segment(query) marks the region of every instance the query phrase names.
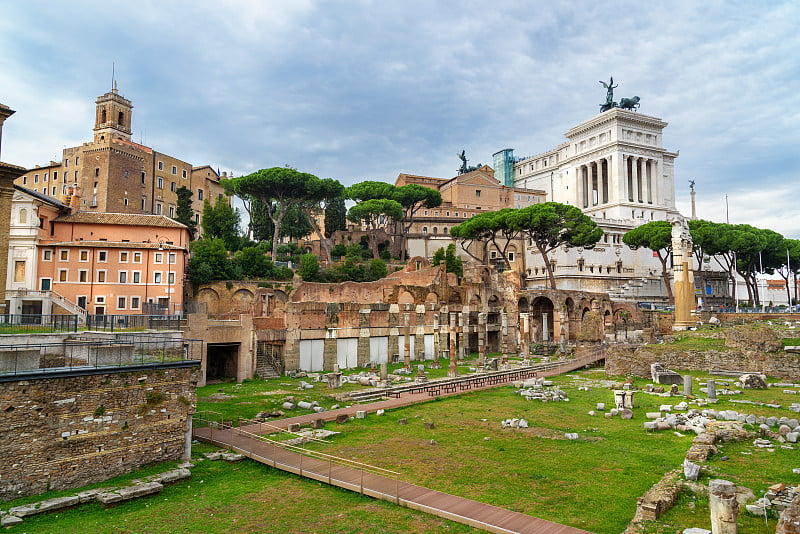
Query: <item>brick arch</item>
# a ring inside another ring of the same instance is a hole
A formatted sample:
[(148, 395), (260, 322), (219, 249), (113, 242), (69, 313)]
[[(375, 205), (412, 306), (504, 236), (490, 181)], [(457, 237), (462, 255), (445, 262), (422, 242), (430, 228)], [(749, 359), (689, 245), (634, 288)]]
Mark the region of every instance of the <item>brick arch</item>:
[(207, 314), (214, 314), (219, 313), (219, 304), (220, 298), (218, 292), (211, 288), (203, 288), (199, 290), (196, 299), (197, 302), (205, 304)]
[(398, 296), (397, 304), (415, 304), (415, 299), (413, 294), (407, 290), (402, 290)]

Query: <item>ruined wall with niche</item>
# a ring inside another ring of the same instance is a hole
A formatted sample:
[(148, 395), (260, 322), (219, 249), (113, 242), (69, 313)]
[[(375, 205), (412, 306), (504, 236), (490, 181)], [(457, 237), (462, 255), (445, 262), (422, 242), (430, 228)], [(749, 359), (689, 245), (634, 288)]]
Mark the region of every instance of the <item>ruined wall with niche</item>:
[(195, 411), (196, 401), (195, 389), (200, 367), (195, 366), (131, 372), (122, 371), (78, 376), (53, 377), (0, 382), (0, 406), (3, 416), (0, 432), (0, 499), (5, 500), (43, 493), (49, 490), (64, 490), (102, 481), (123, 474), (150, 463), (179, 459), (184, 453), (189, 416)]

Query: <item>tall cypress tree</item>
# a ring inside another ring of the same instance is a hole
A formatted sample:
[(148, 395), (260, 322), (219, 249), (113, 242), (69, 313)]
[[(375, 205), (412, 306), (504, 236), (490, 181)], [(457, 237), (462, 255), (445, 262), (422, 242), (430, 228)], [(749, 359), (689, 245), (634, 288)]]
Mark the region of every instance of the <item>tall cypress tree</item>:
[(190, 239), (194, 239), (194, 236), (197, 229), (197, 225), (194, 218), (194, 214), (192, 208), (192, 191), (184, 186), (182, 186), (176, 190), (177, 199), (176, 214), (174, 220), (188, 227), (189, 231)]
[(346, 217), (347, 211), (344, 198), (340, 197), (329, 201), (325, 207), (324, 216), (325, 237), (330, 238), (335, 230), (347, 230), (347, 224)]

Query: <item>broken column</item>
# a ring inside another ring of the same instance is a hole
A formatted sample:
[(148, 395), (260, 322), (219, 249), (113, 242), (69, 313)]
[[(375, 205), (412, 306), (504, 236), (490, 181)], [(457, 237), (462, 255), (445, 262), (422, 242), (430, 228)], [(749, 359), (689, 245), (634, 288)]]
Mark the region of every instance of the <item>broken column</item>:
[(683, 378), (683, 394), (687, 396), (691, 396), (692, 394), (692, 376), (690, 375), (684, 375)]
[[(404, 315), (405, 324), (404, 347), (403, 356), (404, 354), (404, 368), (410, 370), (411, 363), (411, 314), (407, 312)], [(411, 305), (406, 305), (407, 310)]]
[(456, 322), (457, 318), (456, 313), (450, 313), (449, 345), (449, 352), (450, 362), (448, 376), (452, 378), (458, 376), (457, 365), (457, 348), (456, 337), (457, 333), (456, 328)]
[(707, 385), (707, 395), (708, 399), (713, 400), (717, 399), (716, 392), (716, 388), (715, 381), (713, 380), (708, 380)]
[(738, 534), (737, 515), (738, 517), (738, 503), (736, 499), (736, 486), (732, 482), (719, 479), (714, 479), (709, 482), (709, 505), (711, 517), (712, 534)]
[(486, 351), (487, 328), (487, 314), (484, 312), (478, 312), (478, 319), (477, 336), (478, 346), (478, 367), (479, 371), (484, 369), (486, 362), (486, 357), (487, 349)]

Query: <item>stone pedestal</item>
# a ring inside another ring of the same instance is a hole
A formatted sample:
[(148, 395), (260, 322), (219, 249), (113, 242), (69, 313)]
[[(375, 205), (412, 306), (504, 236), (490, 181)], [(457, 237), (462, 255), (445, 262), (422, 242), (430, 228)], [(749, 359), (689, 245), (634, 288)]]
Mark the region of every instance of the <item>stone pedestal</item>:
[(625, 391), (621, 390), (614, 390), (614, 399), (615, 407), (620, 410), (624, 408)]
[(716, 390), (716, 385), (714, 380), (708, 380), (707, 385), (707, 395), (708, 399), (712, 399), (713, 400), (717, 399)]

